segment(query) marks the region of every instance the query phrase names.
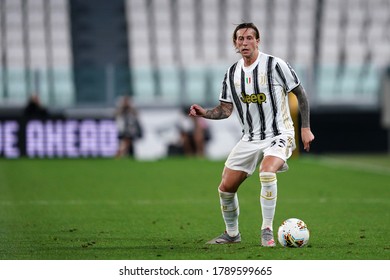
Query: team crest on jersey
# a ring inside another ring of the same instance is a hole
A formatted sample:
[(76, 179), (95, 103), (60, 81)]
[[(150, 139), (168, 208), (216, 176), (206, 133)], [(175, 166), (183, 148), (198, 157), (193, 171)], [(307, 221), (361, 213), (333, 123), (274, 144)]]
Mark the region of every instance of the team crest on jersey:
[(258, 79), (259, 77), (259, 84), (262, 85), (266, 85), (267, 81), (266, 83), (267, 79), (266, 81), (266, 75), (264, 74), (259, 74)]

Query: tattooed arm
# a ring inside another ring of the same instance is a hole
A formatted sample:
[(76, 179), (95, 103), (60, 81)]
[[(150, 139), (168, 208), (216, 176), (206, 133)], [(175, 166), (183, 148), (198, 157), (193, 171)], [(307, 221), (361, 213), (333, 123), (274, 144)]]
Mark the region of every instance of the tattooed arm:
[(205, 109), (199, 105), (195, 104), (190, 107), (189, 115), (191, 116), (198, 117), (203, 117), (209, 119), (223, 119), (228, 118), (231, 114), (233, 110), (233, 104), (231, 103), (224, 102), (220, 102), (220, 104), (214, 108), (212, 109)]
[(306, 92), (302, 85), (300, 85), (294, 89), (292, 90), (293, 94), (297, 96), (299, 109), (301, 116), (301, 123), (302, 121), (301, 127), (304, 128), (310, 128), (310, 111), (309, 104)]
[(313, 140), (314, 140), (314, 136), (310, 128), (310, 110), (307, 95), (302, 85), (297, 86), (292, 92), (297, 96), (299, 109), (301, 116), (301, 136), (305, 151), (309, 151), (310, 149), (310, 145)]

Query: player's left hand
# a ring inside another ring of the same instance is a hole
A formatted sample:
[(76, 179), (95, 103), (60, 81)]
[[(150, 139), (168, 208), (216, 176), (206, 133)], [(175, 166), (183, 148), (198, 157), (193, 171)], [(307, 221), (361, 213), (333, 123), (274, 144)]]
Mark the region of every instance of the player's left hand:
[(301, 137), (304, 147), (304, 151), (305, 149), (308, 153), (310, 150), (310, 145), (311, 143), (315, 138), (310, 128), (301, 128)]

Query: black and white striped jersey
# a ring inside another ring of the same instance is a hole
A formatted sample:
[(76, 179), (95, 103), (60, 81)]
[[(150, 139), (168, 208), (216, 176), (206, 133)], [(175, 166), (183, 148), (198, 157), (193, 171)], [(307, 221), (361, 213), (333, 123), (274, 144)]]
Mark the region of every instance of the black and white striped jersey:
[(223, 102), (228, 102), (234, 104), (234, 110), (242, 126), (243, 135), (242, 139), (246, 141), (262, 140), (271, 137), (287, 132), (293, 134), (294, 130), (289, 108), (288, 99), (288, 93), (301, 83), (295, 72), (288, 63), (279, 58), (260, 52), (256, 61), (248, 67), (244, 67), (244, 62), (242, 58), (228, 69), (225, 75), (222, 85), (219, 100)]

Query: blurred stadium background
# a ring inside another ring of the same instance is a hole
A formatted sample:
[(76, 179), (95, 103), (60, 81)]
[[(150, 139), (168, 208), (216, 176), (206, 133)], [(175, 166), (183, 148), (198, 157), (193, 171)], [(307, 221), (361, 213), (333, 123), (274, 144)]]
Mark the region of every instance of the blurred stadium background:
[[(261, 50), (283, 58), (294, 67), (308, 92), (312, 109), (312, 129), (317, 138), (312, 149), (312, 153), (385, 153), (389, 150), (390, 104), (390, 0), (156, 0), (0, 0), (0, 156), (12, 159), (24, 155), (31, 157), (77, 157), (114, 156), (116, 147), (113, 116), (118, 97), (127, 94), (131, 96), (139, 110), (145, 135), (136, 145), (136, 157), (143, 159), (167, 156), (167, 148), (173, 136), (169, 129), (174, 126), (181, 107), (195, 102), (209, 107), (218, 104), (218, 95), (225, 70), (238, 59), (231, 41), (234, 24), (249, 20), (259, 26), (261, 34)], [(49, 129), (43, 124), (36, 124), (32, 135), (23, 130), (24, 125), (20, 120), (22, 111), (31, 93), (37, 93), (55, 120), (78, 120), (61, 128), (54, 127), (49, 140), (38, 132)], [(223, 158), (240, 136), (235, 119), (227, 119), (224, 124), (211, 122), (212, 138), (207, 147), (207, 155), (211, 158)], [(74, 133), (70, 144), (62, 142), (62, 133)], [(30, 149), (26, 147), (30, 142), (38, 142)]]

